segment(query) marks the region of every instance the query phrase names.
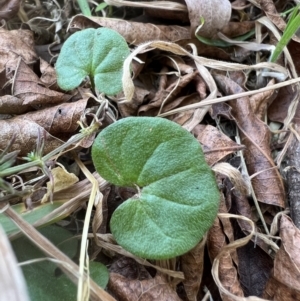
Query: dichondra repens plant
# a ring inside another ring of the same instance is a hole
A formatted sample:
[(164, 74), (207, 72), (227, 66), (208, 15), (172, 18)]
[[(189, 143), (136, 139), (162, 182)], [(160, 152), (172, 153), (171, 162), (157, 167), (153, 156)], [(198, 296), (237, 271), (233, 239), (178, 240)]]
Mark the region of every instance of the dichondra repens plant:
[(107, 95), (112, 95), (116, 94), (122, 90), (122, 79), (123, 62), (129, 54), (129, 48), (124, 38), (114, 30), (106, 28), (102, 28), (94, 29), (90, 28), (75, 33), (67, 39), (62, 48), (56, 64), (57, 82), (60, 87), (66, 91), (71, 90), (79, 86), (86, 77), (89, 76), (93, 88)]
[[(92, 159), (98, 173), (105, 179), (116, 186), (136, 187), (136, 195), (123, 203), (114, 211), (110, 223), (110, 228), (117, 242), (127, 250), (141, 257), (151, 259), (166, 259), (181, 255), (193, 248), (202, 238), (205, 233), (211, 226), (217, 214), (219, 202), (219, 194), (214, 175), (205, 160), (200, 144), (191, 134), (175, 123), (162, 118), (142, 117), (129, 117), (118, 121), (104, 129), (96, 138), (92, 147)], [(108, 95), (117, 94), (122, 88), (122, 69), (125, 58), (129, 55), (129, 49), (124, 38), (111, 29), (101, 28), (97, 29), (87, 29), (72, 35), (64, 44), (56, 65), (59, 86), (67, 91), (73, 89), (81, 84), (85, 77), (89, 76), (93, 87), (99, 91)]]
[(143, 258), (156, 259), (168, 259), (182, 254), (193, 248), (202, 238), (205, 233), (211, 226), (217, 214), (219, 202), (219, 193), (213, 173), (205, 161), (203, 153), (198, 141), (188, 132), (177, 124), (162, 118), (142, 117), (129, 117), (118, 121), (104, 129), (97, 137), (92, 147), (92, 158), (97, 171), (105, 179), (118, 186), (136, 187), (137, 193), (133, 198), (127, 200), (116, 209), (112, 216), (110, 224), (111, 230), (118, 243), (127, 250)]

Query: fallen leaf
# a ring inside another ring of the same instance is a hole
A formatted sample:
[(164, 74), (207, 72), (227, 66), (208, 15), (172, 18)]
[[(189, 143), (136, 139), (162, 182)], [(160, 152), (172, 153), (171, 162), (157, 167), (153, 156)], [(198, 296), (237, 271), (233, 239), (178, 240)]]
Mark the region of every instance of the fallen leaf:
[(87, 103), (87, 99), (82, 99), (75, 102), (65, 103), (55, 106), (28, 113), (20, 116), (20, 118), (33, 121), (44, 128), (48, 132), (52, 135), (57, 135), (63, 133), (74, 133), (79, 126), (78, 122), (80, 118), (84, 113)]
[[(272, 102), (277, 96), (277, 90), (273, 89), (272, 89), (265, 92), (261, 92), (253, 95), (249, 98), (251, 107), (253, 112), (259, 119), (264, 120), (267, 109)], [(267, 85), (267, 86), (271, 86), (275, 84), (275, 80), (271, 79)]]
[(171, 287), (165, 279), (165, 277), (162, 277), (159, 273), (153, 278), (145, 280), (129, 280), (123, 276), (115, 273), (110, 273), (110, 277), (108, 285), (109, 289), (122, 301), (150, 301), (154, 300), (167, 301), (181, 301), (176, 292)]
[(190, 32), (188, 27), (179, 26), (175, 25), (155, 25), (151, 23), (145, 23), (135, 22), (119, 19), (96, 17), (88, 17), (81, 15), (76, 15), (71, 21), (69, 27), (75, 29), (95, 28), (102, 27), (110, 28), (116, 31), (124, 37), (129, 44), (138, 45), (147, 41), (152, 40), (159, 40), (176, 42), (176, 41), (190, 38)]
[(260, 297), (264, 290), (266, 284), (269, 278), (273, 265), (273, 259), (264, 251), (260, 247), (256, 246), (254, 242), (250, 241), (246, 246), (241, 247), (237, 249), (237, 252), (239, 260), (238, 270), (239, 278), (240, 283), (246, 296), (255, 296)]
[(44, 143), (43, 154), (46, 154), (63, 144), (63, 141), (56, 138), (51, 135), (43, 128), (34, 122), (28, 120), (20, 119), (18, 117), (5, 120), (0, 120), (1, 135), (0, 144), (0, 149), (5, 149), (9, 143), (13, 136), (15, 136), (15, 140), (11, 147), (10, 151), (20, 150), (19, 156), (26, 156), (30, 152), (35, 150), (38, 137), (44, 137)]
[[(237, 258), (236, 251), (232, 251), (230, 252), (225, 252), (223, 256), (220, 258), (219, 269), (219, 274), (220, 280), (223, 285), (228, 291), (236, 296), (244, 297), (243, 291), (238, 280), (237, 271), (233, 259)], [(213, 227), (209, 230), (207, 243), (208, 251), (211, 261), (213, 261), (221, 251), (223, 247), (227, 245), (226, 238), (223, 228), (224, 225), (227, 225), (227, 233), (231, 232), (230, 236), (233, 237), (233, 229), (228, 219), (221, 219), (217, 217), (214, 222)], [(227, 210), (224, 197), (221, 197), (221, 200), (219, 212), (223, 213), (227, 213)], [(222, 300), (227, 301), (231, 300), (225, 295), (220, 291), (222, 296)]]
[(0, 48), (0, 70), (5, 69), (8, 63), (13, 65), (16, 68), (18, 58), (21, 57), (25, 63), (30, 63), (35, 62), (37, 58), (36, 54), (34, 50), (34, 42), (33, 33), (28, 30), (16, 30), (8, 31), (2, 27), (0, 30), (1, 41)]
[[(47, 62), (41, 58), (40, 59), (39, 61), (40, 65), (40, 70), (41, 74), (40, 79), (47, 87), (52, 89), (53, 90), (58, 90), (53, 87), (54, 86), (56, 86), (56, 78), (57, 80), (55, 69)], [(58, 86), (57, 87), (58, 89)]]
[[(263, 203), (279, 206), (283, 208), (285, 207), (285, 193), (282, 179), (275, 165), (271, 155), (270, 144), (271, 135), (269, 130), (265, 123), (255, 116), (251, 108), (249, 97), (244, 97), (228, 102), (232, 108), (232, 114), (240, 131), (241, 141), (245, 146), (244, 156), (248, 170), (250, 176), (256, 174), (251, 180), (257, 199)], [(225, 94), (228, 95), (244, 92), (244, 90), (237, 84), (229, 78), (220, 74), (215, 74), (214, 77), (218, 85)]]
[[(198, 75), (197, 71), (180, 76), (182, 77), (175, 76), (169, 77), (167, 76), (168, 70), (164, 68), (161, 72), (162, 74), (157, 92), (153, 99), (147, 104), (140, 107), (137, 114), (142, 115), (154, 116), (161, 112), (169, 111), (174, 108), (174, 105), (178, 104), (178, 102), (174, 103), (173, 102), (176, 97), (179, 96), (180, 92)], [(170, 105), (166, 107), (169, 103)]]
[(184, 279), (183, 283), (188, 300), (191, 301), (197, 300), (197, 296), (200, 286), (202, 278), (204, 262), (203, 263), (204, 257), (204, 253), (206, 242), (206, 238), (205, 236), (198, 245), (188, 252), (180, 257), (181, 267), (184, 274), (185, 279)]
[[(290, 86), (283, 87), (279, 89), (277, 96), (272, 103), (268, 109), (268, 118), (272, 121), (281, 122), (279, 123), (284, 123), (284, 120), (287, 118), (288, 114), (289, 108), (293, 100), (294, 100), (298, 97), (298, 93), (299, 93), (296, 85), (288, 85)], [(293, 121), (294, 122), (300, 125), (300, 105), (298, 104)]]
[(263, 297), (275, 301), (291, 301), (300, 300), (300, 285), (299, 281), (300, 277), (300, 230), (296, 228), (289, 217), (283, 214), (280, 219), (280, 235), (282, 243), (280, 248), (276, 255), (274, 263), (274, 268), (271, 275), (264, 292)]
[(23, 114), (34, 109), (32, 107), (30, 104), (24, 104), (23, 100), (17, 97), (10, 95), (5, 95), (1, 97), (0, 98), (0, 114), (14, 114), (16, 115)]
[(255, 22), (253, 21), (243, 21), (241, 22), (230, 22), (221, 29), (221, 31), (225, 36), (230, 37), (235, 37), (243, 35), (255, 28)]
[(244, 149), (244, 146), (236, 143), (227, 136), (212, 126), (199, 124), (194, 129), (192, 133), (196, 136), (197, 140), (201, 143), (205, 156), (207, 163), (211, 166), (220, 161), (230, 154), (240, 150)]
[(46, 105), (51, 105), (64, 102), (70, 99), (71, 95), (63, 93), (48, 89), (45, 85), (31, 69), (26, 65), (24, 61), (20, 59), (15, 73), (13, 87), (13, 95), (23, 100), (24, 105), (28, 104), (36, 106), (38, 105), (42, 107)]
[(190, 32), (192, 37), (196, 36), (195, 35), (195, 31), (200, 24), (201, 17), (204, 19), (204, 24), (198, 32), (198, 35), (211, 38), (226, 25), (227, 25), (230, 19), (231, 15), (231, 3), (227, 0), (185, 0), (188, 8), (190, 22), (191, 24)]
[(132, 258), (122, 256), (112, 263), (109, 270), (111, 274), (112, 273), (125, 277), (129, 280), (144, 280), (151, 279), (151, 275), (150, 274), (143, 265), (139, 264)]

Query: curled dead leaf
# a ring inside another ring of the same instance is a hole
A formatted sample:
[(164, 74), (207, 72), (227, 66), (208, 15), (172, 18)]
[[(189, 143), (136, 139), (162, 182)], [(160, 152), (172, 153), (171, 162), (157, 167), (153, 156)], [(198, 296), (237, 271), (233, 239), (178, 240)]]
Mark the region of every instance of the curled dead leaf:
[(190, 32), (188, 27), (179, 26), (175, 25), (157, 25), (150, 23), (143, 23), (130, 21), (119, 19), (108, 18), (100, 17), (88, 17), (81, 15), (76, 15), (71, 21), (69, 27), (75, 29), (82, 29), (90, 27), (96, 28), (101, 27), (105, 27), (110, 28), (116, 31), (124, 37), (128, 44), (138, 45), (147, 41), (151, 40), (155, 40), (170, 41), (175, 42), (179, 40), (190, 39)]

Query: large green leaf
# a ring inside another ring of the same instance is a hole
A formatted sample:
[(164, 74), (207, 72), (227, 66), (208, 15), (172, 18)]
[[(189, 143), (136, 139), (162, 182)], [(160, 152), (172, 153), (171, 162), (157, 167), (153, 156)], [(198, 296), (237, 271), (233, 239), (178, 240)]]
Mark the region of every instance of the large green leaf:
[(116, 94), (122, 90), (122, 80), (123, 62), (130, 53), (129, 48), (124, 38), (118, 33), (112, 29), (104, 28), (93, 29), (91, 28), (77, 32), (70, 36), (64, 44), (59, 55), (56, 65), (57, 81), (59, 86), (66, 91), (71, 90), (79, 86), (85, 77), (89, 76), (93, 85), (100, 91), (108, 95)]
[(131, 252), (143, 258), (156, 259), (162, 259), (174, 257), (183, 254), (195, 246), (211, 226), (217, 213), (219, 201), (219, 193), (213, 173), (206, 163), (202, 150), (198, 142), (191, 134), (175, 123), (162, 118), (140, 117), (129, 117), (116, 122), (103, 130), (96, 139), (92, 148), (92, 156), (95, 167), (99, 174), (108, 181), (118, 186), (127, 186), (136, 187), (137, 191), (136, 195), (119, 206), (112, 216), (110, 225), (113, 234), (120, 245)]
[[(77, 287), (68, 277), (61, 273), (57, 265), (49, 261), (43, 261), (36, 263), (30, 263), (27, 265), (22, 266), (22, 268), (27, 284), (30, 297), (32, 301), (58, 301), (56, 300), (72, 301), (76, 300), (77, 292)], [(56, 245), (67, 255), (71, 258), (76, 255), (78, 241), (75, 239), (71, 239), (72, 235), (70, 232), (63, 228), (53, 225), (41, 229), (42, 234)], [(12, 245), (19, 262), (24, 262), (39, 258), (45, 258), (44, 254), (26, 238), (22, 237), (12, 242)], [(96, 262), (90, 262), (89, 265), (91, 277), (101, 286), (104, 288), (107, 284), (109, 277), (107, 269), (103, 264)]]

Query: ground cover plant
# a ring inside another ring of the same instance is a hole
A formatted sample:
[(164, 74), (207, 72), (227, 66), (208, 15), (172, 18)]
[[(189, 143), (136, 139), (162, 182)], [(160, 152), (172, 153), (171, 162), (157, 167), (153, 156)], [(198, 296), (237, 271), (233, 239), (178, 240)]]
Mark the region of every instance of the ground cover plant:
[(140, 2), (110, 0), (100, 3), (92, 1), (15, 1), (0, 2), (0, 16), (3, 25), (0, 30), (0, 112), (1, 116), (0, 159), (0, 281), (3, 285), (0, 294), (0, 299), (33, 300), (228, 300), (300, 300), (299, 276), (300, 214), (298, 183), (299, 179), (299, 5), (294, 1), (199, 0)]

